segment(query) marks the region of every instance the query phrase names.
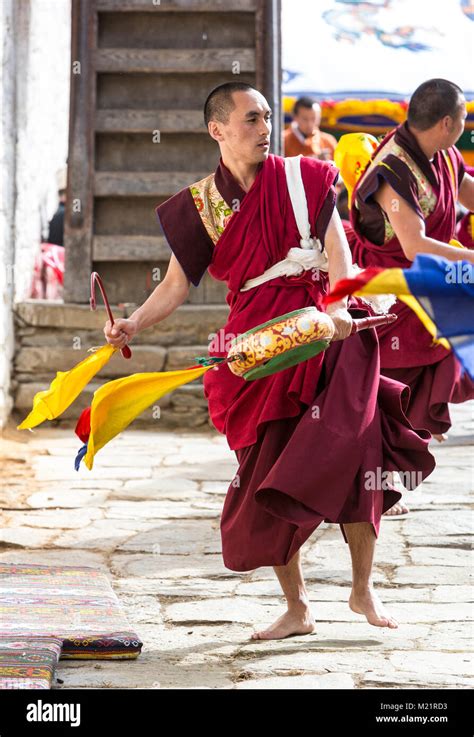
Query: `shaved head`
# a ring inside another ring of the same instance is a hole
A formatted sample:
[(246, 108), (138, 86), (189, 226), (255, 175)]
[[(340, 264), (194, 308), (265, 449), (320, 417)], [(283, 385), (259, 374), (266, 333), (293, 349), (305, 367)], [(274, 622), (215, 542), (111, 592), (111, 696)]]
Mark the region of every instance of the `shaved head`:
[(237, 82), (223, 84), (213, 90), (206, 101), (204, 113), (209, 135), (218, 143), (223, 161), (229, 168), (233, 166), (240, 167), (245, 165), (252, 169), (268, 157), (272, 127), (271, 119), (272, 111), (266, 99), (256, 88), (246, 83)]
[(234, 92), (251, 90), (256, 91), (254, 87), (249, 84), (241, 82), (228, 82), (218, 86), (211, 91), (206, 100), (204, 107), (204, 118), (206, 126), (212, 120), (219, 122), (225, 125), (228, 124), (230, 113), (234, 110), (236, 106), (232, 96)]
[(445, 116), (456, 117), (465, 100), (462, 89), (448, 80), (436, 78), (422, 83), (415, 91), (410, 99), (407, 118), (409, 126), (424, 132), (434, 126)]

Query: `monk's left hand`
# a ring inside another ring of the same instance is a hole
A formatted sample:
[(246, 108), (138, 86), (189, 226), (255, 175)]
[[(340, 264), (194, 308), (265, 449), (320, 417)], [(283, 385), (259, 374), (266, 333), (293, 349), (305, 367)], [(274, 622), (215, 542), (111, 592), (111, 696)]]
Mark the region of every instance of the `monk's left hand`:
[(347, 309), (339, 307), (335, 308), (330, 305), (327, 310), (327, 314), (332, 318), (335, 326), (335, 333), (332, 340), (342, 340), (350, 335), (353, 321), (351, 316)]

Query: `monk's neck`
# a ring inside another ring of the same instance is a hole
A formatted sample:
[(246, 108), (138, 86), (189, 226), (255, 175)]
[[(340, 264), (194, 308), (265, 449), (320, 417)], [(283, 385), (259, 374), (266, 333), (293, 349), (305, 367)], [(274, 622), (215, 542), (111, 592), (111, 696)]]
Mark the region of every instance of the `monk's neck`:
[(438, 145), (433, 139), (431, 134), (423, 131), (419, 131), (413, 128), (410, 128), (410, 131), (416, 140), (418, 145), (429, 161), (431, 161), (438, 150), (440, 150)]
[(230, 158), (222, 156), (223, 163), (243, 190), (248, 193), (255, 180), (259, 164), (254, 164), (248, 165), (243, 162), (234, 160)]

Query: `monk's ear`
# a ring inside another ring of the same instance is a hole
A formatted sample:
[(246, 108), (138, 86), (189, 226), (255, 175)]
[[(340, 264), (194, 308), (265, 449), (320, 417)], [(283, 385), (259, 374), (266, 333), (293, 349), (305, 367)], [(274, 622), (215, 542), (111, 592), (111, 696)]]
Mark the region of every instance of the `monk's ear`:
[(223, 142), (223, 137), (220, 124), (216, 121), (211, 120), (208, 124), (208, 132), (211, 137), (218, 142)]
[(442, 127), (442, 131), (445, 133), (450, 133), (452, 130), (454, 125), (454, 121), (452, 117), (449, 115), (447, 115), (442, 118), (440, 122)]

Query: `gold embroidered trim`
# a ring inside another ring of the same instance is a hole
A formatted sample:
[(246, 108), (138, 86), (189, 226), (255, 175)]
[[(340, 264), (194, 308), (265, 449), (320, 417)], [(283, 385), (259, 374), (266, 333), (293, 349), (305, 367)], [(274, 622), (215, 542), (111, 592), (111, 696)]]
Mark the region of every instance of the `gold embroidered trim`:
[[(382, 159), (391, 154), (403, 161), (408, 167), (413, 174), (416, 180), (418, 192), (418, 200), (423, 216), (425, 219), (434, 211), (437, 201), (437, 197), (431, 185), (423, 173), (404, 149), (399, 146), (393, 139), (378, 153), (370, 164), (363, 176), (365, 178), (377, 166), (381, 165), (390, 168)], [(384, 242), (387, 242), (395, 236), (394, 230), (384, 211), (381, 210), (384, 220), (385, 231)]]
[(191, 185), (189, 188), (195, 204), (204, 226), (214, 245), (216, 244), (223, 232), (230, 219), (234, 213), (222, 197), (215, 184), (214, 173), (199, 181)]

